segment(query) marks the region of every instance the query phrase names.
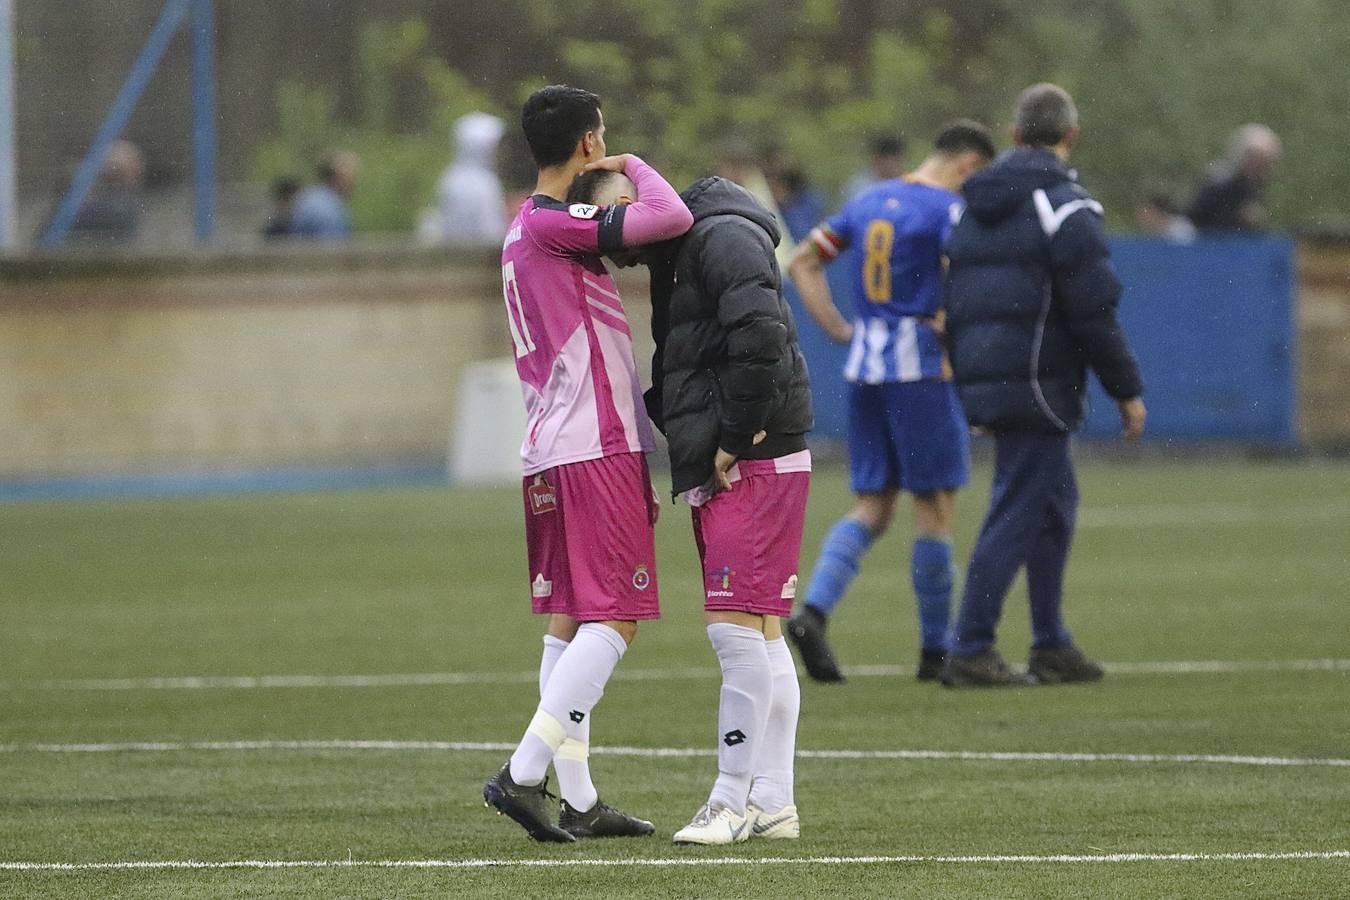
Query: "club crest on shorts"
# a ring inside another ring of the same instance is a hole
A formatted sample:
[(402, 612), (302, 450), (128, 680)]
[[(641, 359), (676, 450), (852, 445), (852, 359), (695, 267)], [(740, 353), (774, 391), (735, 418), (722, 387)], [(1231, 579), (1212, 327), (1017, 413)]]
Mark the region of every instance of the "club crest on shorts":
[(780, 599), (785, 599), (790, 600), (795, 599), (797, 590), (798, 576), (794, 573), (788, 579), (781, 588)]
[(532, 583), (532, 596), (537, 599), (544, 599), (552, 596), (553, 590), (553, 585), (551, 580), (546, 580), (542, 573), (538, 573)]
[(527, 491), (532, 515), (538, 515), (555, 511), (557, 506), (555, 489), (547, 483), (542, 474), (535, 476)]
[(646, 564), (640, 564), (635, 569), (632, 578), (632, 583), (634, 588), (640, 591), (646, 591), (651, 583), (651, 577)]

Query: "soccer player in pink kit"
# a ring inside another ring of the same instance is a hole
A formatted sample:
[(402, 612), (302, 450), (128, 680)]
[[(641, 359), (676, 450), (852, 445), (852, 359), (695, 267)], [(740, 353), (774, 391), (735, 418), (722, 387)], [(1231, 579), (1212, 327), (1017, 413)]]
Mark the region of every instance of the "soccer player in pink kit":
[[(590, 714), (642, 620), (659, 617), (653, 530), (658, 511), (644, 456), (655, 447), (635, 366), (630, 329), (616, 287), (601, 260), (601, 254), (678, 237), (690, 228), (693, 218), (672, 187), (642, 160), (630, 155), (606, 157), (600, 98), (584, 90), (555, 84), (535, 92), (524, 105), (521, 124), (538, 168), (537, 187), (510, 225), (502, 252), (502, 275), (509, 327), (527, 412), (527, 434), (522, 448), (525, 521), (533, 611), (550, 616), (540, 671), (540, 703), (514, 754), (484, 788), (484, 800), (519, 823), (538, 841), (569, 842), (579, 838), (653, 834), (654, 825), (612, 808), (599, 799), (588, 769)], [(575, 176), (587, 167), (622, 171), (637, 185), (637, 201), (623, 205), (567, 204), (561, 200)], [(545, 774), (552, 762), (563, 794), (560, 815), (547, 794)]]

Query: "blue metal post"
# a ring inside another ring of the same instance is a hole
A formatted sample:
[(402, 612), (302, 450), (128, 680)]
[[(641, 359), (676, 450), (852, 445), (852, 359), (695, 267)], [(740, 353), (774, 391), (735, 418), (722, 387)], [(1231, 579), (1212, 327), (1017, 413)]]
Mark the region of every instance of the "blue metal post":
[(213, 0), (193, 0), (193, 44), (192, 65), (194, 184), (195, 223), (197, 239), (204, 241), (213, 237), (215, 232), (217, 151), (215, 63), (215, 25)]
[(192, 0), (167, 0), (149, 37), (73, 180), (70, 188), (38, 242), (39, 247), (48, 248), (63, 241), (102, 169), (108, 151), (124, 129), (169, 44), (182, 22)]
[(12, 251), (17, 246), (16, 213), (16, 155), (15, 124), (15, 54), (14, 35), (15, 13), (13, 0), (0, 0), (0, 251)]

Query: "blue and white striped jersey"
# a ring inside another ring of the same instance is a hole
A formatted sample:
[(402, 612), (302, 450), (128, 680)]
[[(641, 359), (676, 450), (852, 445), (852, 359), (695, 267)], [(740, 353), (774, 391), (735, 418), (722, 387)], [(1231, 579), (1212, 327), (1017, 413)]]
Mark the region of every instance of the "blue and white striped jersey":
[(944, 244), (961, 208), (961, 196), (944, 188), (908, 179), (896, 179), (877, 184), (851, 201), (812, 232), (812, 239), (825, 262), (834, 260), (846, 247), (857, 250), (849, 258), (856, 267), (850, 278), (855, 307), (853, 341), (843, 374), (848, 381), (868, 383), (906, 382), (943, 378), (943, 352), (932, 321), (941, 306), (942, 258)]

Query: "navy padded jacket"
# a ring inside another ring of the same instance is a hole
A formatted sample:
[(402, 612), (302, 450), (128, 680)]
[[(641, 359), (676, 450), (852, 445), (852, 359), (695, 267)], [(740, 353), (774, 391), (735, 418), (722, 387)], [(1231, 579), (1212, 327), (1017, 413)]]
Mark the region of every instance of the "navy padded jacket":
[(949, 354), (960, 396), (970, 424), (994, 429), (1068, 433), (1079, 427), (1085, 416), (1086, 369), (1091, 367), (1109, 395), (1118, 400), (1140, 396), (1143, 388), (1138, 369), (1116, 315), (1122, 288), (1110, 264), (1100, 205), (1077, 184), (1075, 176), (1050, 150), (1019, 146), (967, 181), (962, 192), (967, 206), (950, 239), (944, 301)]

